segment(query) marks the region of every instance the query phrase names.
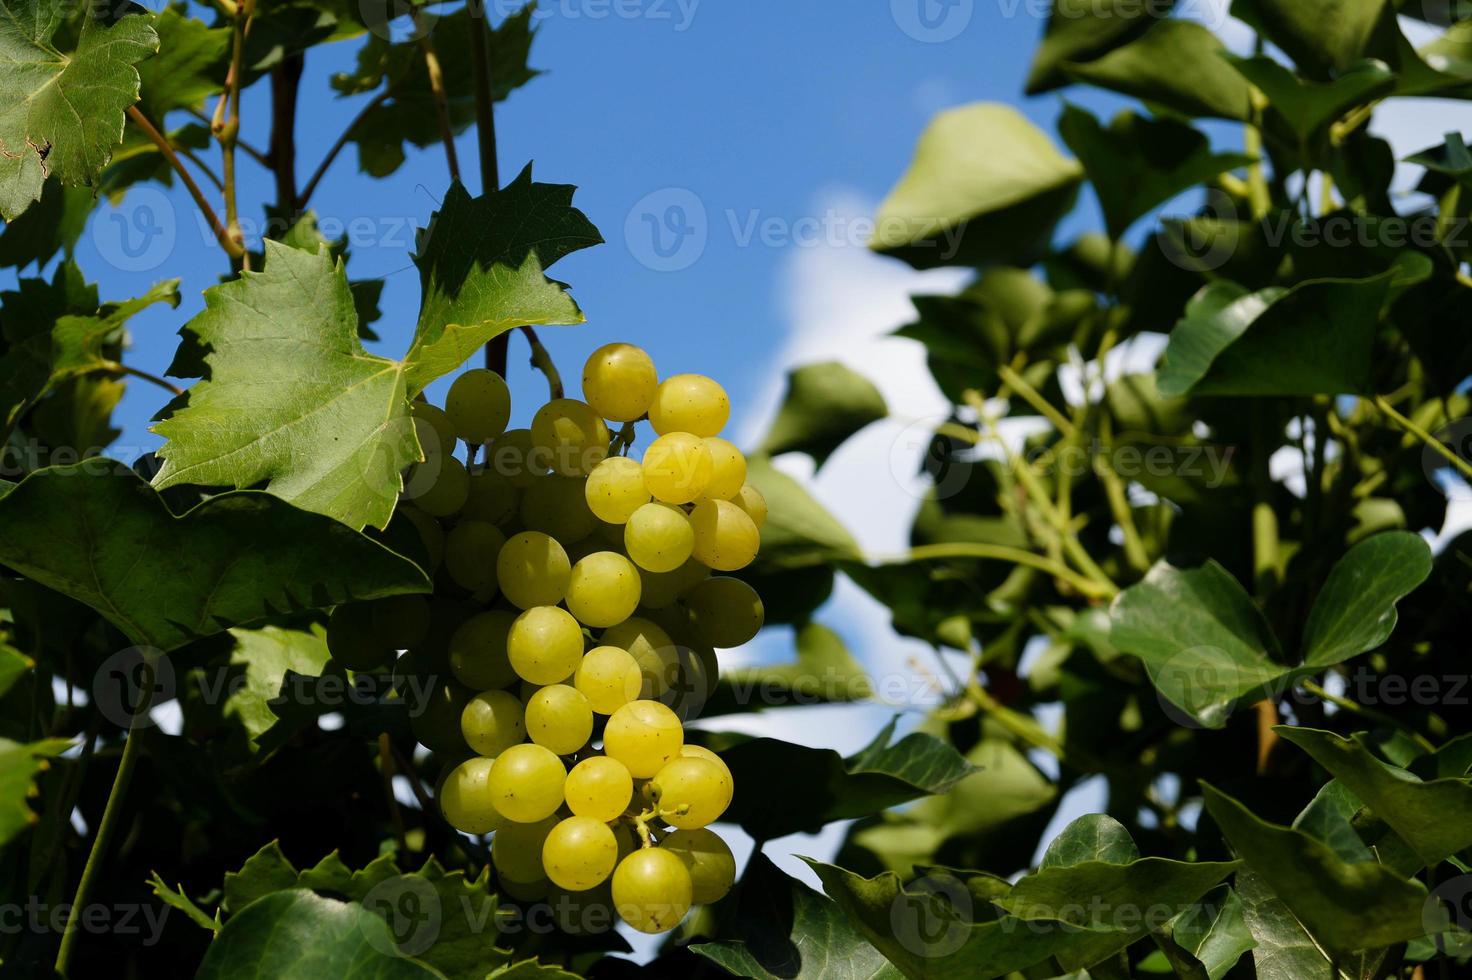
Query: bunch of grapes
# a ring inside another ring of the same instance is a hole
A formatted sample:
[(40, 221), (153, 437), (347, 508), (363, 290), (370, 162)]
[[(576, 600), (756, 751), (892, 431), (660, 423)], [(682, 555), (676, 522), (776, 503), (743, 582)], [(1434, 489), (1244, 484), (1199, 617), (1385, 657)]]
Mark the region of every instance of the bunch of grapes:
[[(610, 344), (588, 358), (582, 378), (584, 400), (555, 397), (536, 412), (529, 429), (508, 429), (511, 394), (499, 373), (472, 369), (453, 382), (443, 409), (416, 402), (413, 415), (425, 458), (406, 475), (405, 501), (394, 520), (416, 532), (436, 571), (436, 594), (339, 606), (331, 616), (327, 642), (334, 658), (351, 670), (385, 669), (402, 648), (393, 672), (419, 742), (448, 762), (438, 783), (437, 802), (448, 824), (469, 835), (492, 834), (491, 857), (502, 891), (521, 901), (551, 901), (560, 910), (611, 909), (640, 932), (657, 933), (674, 929), (692, 906), (722, 898), (734, 881), (735, 863), (727, 843), (709, 829), (733, 799), (733, 775), (717, 753), (686, 742), (683, 727), (715, 687), (716, 651), (750, 641), (764, 623), (761, 599), (746, 582), (729, 576), (756, 557), (767, 504), (746, 479), (746, 461), (735, 445), (719, 437), (731, 411), (725, 390), (709, 377), (684, 373), (659, 381), (648, 353), (627, 344)], [(657, 436), (637, 460), (629, 456), (640, 422), (647, 420)], [(453, 454), (463, 441), (469, 465)]]

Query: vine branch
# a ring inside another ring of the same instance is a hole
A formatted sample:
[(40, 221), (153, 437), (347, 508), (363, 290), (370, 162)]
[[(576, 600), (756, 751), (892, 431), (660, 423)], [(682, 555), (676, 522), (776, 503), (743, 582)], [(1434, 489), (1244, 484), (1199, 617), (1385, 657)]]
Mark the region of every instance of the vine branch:
[(328, 152), (297, 197), (296, 206), (299, 210), (304, 208), (333, 163), (352, 137), (357, 128), (370, 113), (389, 99), (392, 93), (386, 87), (369, 101), (349, 124)]
[(203, 215), (210, 224), (218, 242), (232, 259), (238, 259), (243, 250), (231, 237), (191, 173), (184, 165), (170, 142), (147, 118), (135, 105), (128, 107), (126, 111), (129, 117), (157, 147), (178, 175)]
[(440, 61), (420, 9), (416, 8), (413, 15), (414, 28), (419, 35), (418, 43), (424, 58), (442, 142), (445, 149), (451, 181), (457, 183), (461, 181), (459, 164), (449, 112), (449, 102)]
[(545, 375), (548, 383), (550, 399), (554, 400), (564, 398), (564, 386), (559, 372), (549, 352), (541, 342), (535, 330), (529, 326), (523, 326), (519, 329), (527, 339), (531, 349), (531, 365)]

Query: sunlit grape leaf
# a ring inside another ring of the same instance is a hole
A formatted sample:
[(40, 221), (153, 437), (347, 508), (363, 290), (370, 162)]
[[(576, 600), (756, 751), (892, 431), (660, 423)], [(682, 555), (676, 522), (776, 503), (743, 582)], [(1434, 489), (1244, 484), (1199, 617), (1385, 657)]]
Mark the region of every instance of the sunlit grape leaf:
[(1420, 535), (1402, 531), (1390, 531), (1370, 536), (1352, 547), (1335, 565), (1320, 590), (1308, 618), (1303, 637), (1303, 659), (1310, 667), (1336, 664), (1380, 646), (1389, 638), (1397, 623), (1396, 604), (1426, 580), (1432, 571), (1432, 549)]
[(179, 517), (171, 513), (157, 492), (130, 470), (102, 460), (40, 470), (30, 475), (0, 502), (0, 562), (54, 590), (93, 607), (137, 643), (168, 651), (203, 636), (282, 613), (337, 604), (341, 601), (427, 591), (428, 581), (416, 565), (338, 522), (297, 509), (268, 494), (252, 491), (216, 495)]
[(888, 408), (882, 395), (870, 379), (837, 362), (804, 365), (789, 372), (784, 400), (760, 450), (773, 456), (790, 451), (808, 453), (819, 468), (842, 443), (864, 427), (887, 416)]
[(208, 96), (221, 91), (232, 31), (228, 26), (212, 27), (191, 16), (181, 7), (167, 6), (154, 15), (153, 24), (159, 38), (158, 54), (140, 64), (141, 88), (139, 107), (147, 118), (157, 126), (162, 125), (168, 113), (176, 109), (198, 107)]
[(53, 175), (66, 185), (90, 183), (98, 176), (123, 134), (124, 110), (138, 100), (140, 80), (136, 64), (157, 51), (158, 38), (143, 8), (121, 4), (115, 17), (103, 18), (108, 12), (98, 5), (89, 6), (69, 51), (58, 48), (58, 33), (71, 7), (48, 0), (0, 0), (0, 130), (0, 216), (10, 221), (40, 198), (47, 175)]
[(1141, 37), (1094, 60), (1067, 62), (1060, 67), (1071, 78), (1135, 97), (1148, 104), (1161, 105), (1190, 116), (1244, 120), (1251, 119), (1251, 87), (1221, 58), (1227, 49), (1218, 37), (1201, 24), (1183, 20), (1162, 20), (1154, 23)]
[(74, 744), (72, 740), (57, 738), (22, 744), (0, 738), (0, 845), (4, 845), (16, 836), (39, 821), (40, 817), (27, 802), (34, 793), (33, 784), (35, 776), (49, 765), (46, 760), (59, 754)]
[(94, 204), (93, 192), (87, 187), (65, 187), (59, 180), (53, 178), (46, 181), (39, 200), (18, 217), (6, 223), (0, 233), (0, 267), (21, 269), (34, 262), (38, 268), (46, 266), (59, 252), (70, 258), (84, 231)]
[(1066, 84), (1068, 80), (1063, 71), (1064, 63), (1092, 60), (1139, 36), (1170, 13), (1174, 0), (1146, 4), (1119, 0), (1053, 0), (1046, 32), (1034, 56), (1027, 83), (1027, 94), (1038, 94)]

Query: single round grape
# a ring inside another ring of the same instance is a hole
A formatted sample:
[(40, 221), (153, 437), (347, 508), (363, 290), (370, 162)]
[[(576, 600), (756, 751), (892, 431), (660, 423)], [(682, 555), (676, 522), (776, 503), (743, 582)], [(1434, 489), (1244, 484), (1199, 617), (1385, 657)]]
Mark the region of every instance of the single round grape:
[(470, 475), (467, 501), (460, 511), (460, 518), (479, 521), (499, 526), (503, 525), (518, 514), (522, 492), (512, 484), (508, 476), (487, 468), (479, 467)]
[(497, 829), (492, 841), (491, 856), (501, 882), (530, 884), (546, 879), (542, 863), (542, 849), (546, 838), (559, 821), (555, 816), (538, 821), (521, 823), (511, 822)]
[(733, 786), (724, 768), (702, 758), (680, 755), (659, 770), (651, 780), (650, 789), (659, 807), (661, 819), (679, 829), (696, 829), (712, 823), (724, 813), (732, 800)]
[(678, 649), (669, 634), (660, 626), (648, 618), (636, 616), (604, 631), (599, 640), (600, 645), (624, 649), (631, 655), (641, 674), (640, 697), (647, 699), (660, 697), (667, 692), (678, 663)]
[(411, 415), (416, 436), (426, 461), (437, 460), (452, 455), (457, 447), (458, 436), (453, 424), (445, 412), (428, 402), (415, 400), (411, 406)]
[(498, 589), (496, 560), (506, 541), (505, 534), (492, 524), (476, 521), (462, 520), (451, 530), (446, 539), (445, 553), (446, 571), (456, 583), (483, 601), (493, 597)]
[(625, 526), (624, 543), (629, 556), (640, 568), (655, 572), (669, 572), (678, 568), (690, 558), (694, 547), (694, 530), (687, 515), (677, 507), (662, 503), (650, 503), (639, 508), (631, 517)]
[(543, 867), (547, 876), (554, 884), (572, 891), (583, 891), (594, 887), (607, 879), (614, 869), (617, 859), (617, 844), (613, 832), (604, 822), (588, 817), (575, 815), (559, 822), (545, 838), (542, 853)]
[(637, 569), (627, 558), (613, 552), (600, 551), (583, 558), (572, 568), (566, 596), (566, 606), (579, 621), (593, 628), (610, 627), (627, 619), (638, 606), (641, 592), (641, 581)]
[(593, 728), (593, 712), (587, 698), (573, 687), (563, 684), (554, 684), (540, 688), (527, 702), (525, 712), (527, 732), (533, 742), (549, 749), (559, 755), (572, 755), (587, 744)]
[(461, 724), (462, 735), (472, 750), (484, 757), (495, 758), (507, 749), (524, 741), (527, 734), (527, 724), (522, 703), (513, 695), (505, 691), (492, 690), (480, 693), (470, 700), (462, 713)]
[(502, 593), (509, 602), (521, 609), (558, 604), (564, 598), (570, 577), (571, 567), (564, 549), (558, 541), (543, 532), (529, 531), (514, 535), (502, 547), (496, 561), (497, 578)]
[(510, 747), (497, 756), (489, 781), (495, 807), (506, 819), (521, 823), (533, 823), (553, 815), (563, 803), (563, 787), (567, 770), (554, 752), (540, 745), (524, 743)]
[(329, 618), (326, 634), (326, 641), (330, 657), (344, 669), (361, 672), (377, 670), (387, 667), (395, 658), (397, 650), (386, 642), (374, 625), (373, 605), (369, 603), (344, 603), (335, 608)]
[(584, 694), (593, 710), (599, 714), (610, 715), (625, 704), (639, 697), (643, 681), (639, 664), (627, 650), (612, 645), (601, 645), (591, 650), (583, 657), (574, 674), (573, 685)]
[(764, 624), (764, 606), (759, 595), (747, 582), (730, 577), (712, 577), (692, 588), (684, 598), (696, 636), (714, 647), (725, 649), (738, 647), (752, 640)]
[(625, 812), (632, 800), (633, 784), (631, 775), (623, 764), (606, 756), (593, 756), (576, 764), (568, 774), (563, 788), (567, 805), (574, 814), (595, 819), (607, 823), (613, 821)]
[[(432, 573), (437, 570), (443, 560), (446, 534), (438, 521), (416, 507), (406, 505), (398, 507), (392, 520), (396, 523), (401, 522), (409, 524), (421, 543), (427, 563), (426, 570)], [(391, 524), (389, 532), (395, 531)]]
[[(468, 498), (469, 488), (469, 475), (464, 465), (458, 458), (447, 455), (432, 463), (419, 464), (410, 477), (410, 486), (414, 492), (413, 501), (416, 506), (429, 515), (442, 518), (451, 516), (459, 512)], [(432, 466), (433, 470), (421, 470), (419, 466)]]
[(609, 719), (604, 732), (604, 754), (623, 763), (635, 778), (649, 778), (678, 756), (683, 742), (683, 728), (679, 719), (672, 710), (656, 701), (641, 700), (631, 702), (618, 709)]
[(692, 879), (692, 903), (697, 904), (711, 904), (723, 898), (734, 884), (736, 873), (736, 862), (730, 848), (722, 838), (706, 827), (692, 830), (677, 830), (660, 841), (660, 849), (678, 856), (685, 865)]
[(765, 524), (768, 514), (767, 502), (761, 492), (755, 487), (746, 483), (732, 500), (733, 504), (743, 511), (753, 522), (755, 526), (759, 529)]
[(471, 445), (476, 446), (490, 442), (504, 433), (511, 414), (511, 398), (508, 386), (500, 375), (487, 369), (472, 369), (460, 375), (452, 384), (446, 397), (445, 413), (458, 435)]
[(696, 535), (692, 553), (702, 563), (717, 571), (736, 571), (750, 564), (757, 554), (760, 544), (760, 533), (753, 521), (735, 504), (722, 500), (702, 500), (692, 512), (689, 519)]
[(549, 454), (534, 447), (530, 429), (514, 429), (506, 432), (492, 443), (486, 457), (486, 468), (504, 477), (515, 489), (524, 490), (532, 484), (537, 477), (545, 475), (551, 471)]
[(503, 610), (492, 610), (475, 616), (460, 625), (449, 641), (449, 666), (456, 679), (474, 691), (487, 691), (505, 687), (516, 680), (517, 676), (510, 663), (507, 648), (508, 634), (517, 614)]
[(451, 679), (428, 687), (410, 688), (408, 703), (410, 726), (417, 740), (432, 751), (443, 755), (460, 756), (469, 754), (461, 726), (461, 718), (474, 693)]
[(374, 600), (370, 603), (373, 628), (382, 641), (395, 649), (405, 649), (421, 642), (429, 633), (431, 626), (431, 607), (426, 597), (419, 595), (401, 595)]
[(585, 402), (563, 398), (549, 402), (536, 412), (531, 426), (532, 446), (549, 454), (548, 464), (553, 471), (568, 476), (585, 476), (606, 457), (610, 436), (606, 422)]
[(538, 606), (527, 610), (515, 619), (508, 634), (507, 650), (510, 663), (516, 674), (524, 680), (539, 685), (556, 684), (573, 675), (583, 655), (584, 640), (581, 628), (571, 614), (556, 606)]
[(661, 573), (640, 569), (642, 583), (640, 605), (646, 609), (661, 610), (669, 607), (710, 576), (710, 569), (692, 558), (673, 571)]
[(528, 530), (539, 531), (553, 536), (564, 545), (582, 540), (592, 533), (599, 522), (587, 502), (584, 478), (550, 475), (537, 479), (522, 497), (519, 512), (522, 522)]
[(624, 457), (615, 456), (603, 460), (591, 472), (585, 485), (586, 501), (592, 512), (601, 521), (615, 525), (625, 524), (637, 509), (650, 501), (651, 495), (645, 485), (642, 466), (637, 461)]
[(705, 493), (713, 475), (714, 465), (711, 449), (702, 438), (683, 432), (674, 432), (656, 439), (644, 452), (642, 467), (646, 487), (654, 499), (671, 504), (684, 504), (694, 501)]
[(717, 382), (706, 376), (695, 374), (683, 374), (670, 377), (660, 384), (648, 411), (651, 423), (656, 433), (663, 435), (674, 432), (690, 433), (703, 438), (718, 435), (729, 419), (730, 405), (726, 392)]
[(624, 343), (610, 343), (594, 351), (585, 364), (582, 377), (582, 388), (586, 401), (602, 418), (617, 422), (635, 421), (646, 414), (654, 398), (658, 385), (655, 366), (649, 355), (640, 348)]
[(494, 759), (476, 757), (464, 761), (450, 771), (439, 787), (437, 798), (442, 814), (451, 826), (467, 834), (482, 834), (497, 830), (507, 824), (494, 807), (488, 781)]
[(685, 742), (681, 749), (681, 756), (685, 757), (705, 759), (718, 766), (724, 773), (727, 780), (734, 788), (734, 781), (728, 766), (718, 754), (706, 747)]
[(691, 904), (693, 886), (690, 874), (681, 858), (660, 848), (642, 848), (619, 863), (612, 876), (612, 894), (615, 907), (622, 919), (638, 931), (649, 934), (668, 932), (676, 927), (688, 912)]
[(703, 440), (711, 453), (713, 464), (711, 477), (704, 490), (704, 496), (714, 499), (730, 500), (739, 495), (746, 481), (747, 471), (746, 459), (737, 446), (727, 440), (717, 437), (709, 437)]

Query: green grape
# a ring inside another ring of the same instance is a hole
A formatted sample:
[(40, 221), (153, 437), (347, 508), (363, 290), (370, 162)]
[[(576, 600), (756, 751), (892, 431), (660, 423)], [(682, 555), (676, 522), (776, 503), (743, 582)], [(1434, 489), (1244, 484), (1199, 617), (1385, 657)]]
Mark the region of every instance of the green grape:
[(692, 553), (698, 560), (717, 571), (736, 571), (751, 563), (759, 550), (760, 534), (754, 522), (735, 504), (722, 500), (705, 500), (697, 504), (690, 516), (690, 522), (696, 535)]
[(563, 398), (550, 401), (536, 412), (531, 426), (532, 446), (547, 454), (546, 458), (551, 470), (566, 476), (585, 476), (606, 457), (610, 436), (605, 421), (585, 402)]
[(645, 450), (642, 463), (645, 485), (654, 499), (670, 504), (683, 504), (692, 502), (704, 494), (713, 476), (714, 464), (711, 449), (702, 438), (683, 432), (674, 432), (658, 438)]
[(563, 803), (563, 788), (566, 772), (562, 762), (554, 752), (540, 745), (525, 743), (510, 747), (497, 756), (488, 781), (495, 807), (506, 819), (521, 823), (533, 823), (552, 816)]
[(646, 487), (641, 463), (626, 457), (615, 456), (603, 460), (591, 472), (585, 485), (586, 501), (593, 514), (601, 521), (614, 525), (624, 525), (636, 510), (651, 500), (651, 494)]
[(606, 755), (624, 764), (633, 777), (649, 778), (678, 756), (683, 742), (683, 728), (679, 719), (671, 709), (655, 701), (641, 700), (631, 702), (618, 709), (608, 720), (604, 734), (604, 748)]
[(574, 687), (563, 684), (552, 684), (541, 688), (530, 697), (525, 708), (526, 730), (533, 742), (549, 749), (559, 755), (572, 755), (587, 744), (593, 728), (593, 712), (587, 698)]
[(639, 697), (643, 681), (639, 664), (627, 650), (609, 645), (602, 645), (591, 650), (583, 657), (574, 674), (573, 684), (587, 699), (593, 710), (599, 714), (610, 715), (625, 704)]
[(461, 718), (474, 693), (451, 679), (433, 685), (427, 690), (420, 688), (409, 701), (410, 726), (417, 740), (432, 751), (445, 755), (468, 755), (468, 748), (461, 731)]
[(507, 824), (494, 807), (488, 781), (494, 759), (472, 757), (450, 770), (441, 783), (437, 793), (437, 799), (444, 818), (454, 828), (468, 834), (482, 834), (497, 830)]
[(680, 829), (696, 829), (705, 826), (719, 818), (729, 805), (733, 794), (733, 786), (724, 768), (702, 758), (680, 755), (659, 770), (650, 781), (650, 791), (658, 805), (661, 819)]
[(711, 453), (713, 464), (711, 477), (704, 490), (704, 496), (714, 499), (731, 500), (739, 495), (746, 481), (747, 465), (745, 457), (736, 446), (727, 440), (716, 437), (709, 437), (703, 440)]
[(524, 741), (527, 733), (527, 724), (522, 703), (513, 695), (505, 691), (492, 690), (478, 694), (469, 701), (462, 714), (461, 727), (463, 737), (472, 750), (483, 757), (496, 758), (507, 749)]
[(764, 606), (757, 592), (746, 582), (731, 577), (714, 577), (695, 585), (684, 598), (695, 636), (717, 648), (728, 649), (738, 647), (753, 639), (764, 623)]
[(640, 568), (655, 572), (669, 572), (678, 568), (690, 558), (694, 547), (694, 530), (687, 515), (677, 507), (663, 503), (650, 503), (639, 508), (631, 517), (625, 526), (624, 543), (629, 556)]
[(674, 641), (662, 627), (645, 617), (633, 617), (605, 631), (599, 639), (600, 645), (625, 649), (637, 664), (642, 676), (641, 697), (656, 698), (667, 692), (671, 674), (678, 659), (678, 653)]
[[(427, 563), (426, 569), (431, 572), (437, 570), (443, 560), (446, 534), (437, 520), (415, 507), (404, 504), (396, 510), (393, 520), (397, 522), (406, 522), (412, 527), (422, 546)], [(391, 524), (390, 533), (395, 531)]]
[(373, 629), (383, 642), (395, 649), (405, 649), (421, 642), (428, 635), (431, 625), (431, 608), (427, 599), (419, 595), (402, 595), (373, 600), (370, 604)]
[(646, 414), (658, 388), (656, 369), (651, 357), (640, 348), (624, 343), (610, 343), (594, 351), (585, 364), (582, 379), (583, 394), (589, 405), (603, 418), (616, 422), (632, 422)]
[(463, 463), (455, 457), (447, 455), (435, 461), (416, 465), (411, 473), (406, 493), (417, 507), (431, 516), (442, 518), (451, 516), (459, 512), (468, 498), (469, 488), (469, 475)]
[(660, 848), (644, 848), (623, 859), (615, 869), (612, 880), (612, 894), (615, 907), (621, 918), (636, 930), (648, 934), (668, 932), (676, 927), (688, 912), (691, 904), (693, 886), (690, 874), (681, 858)]
[(470, 475), (467, 501), (460, 511), (460, 518), (479, 521), (499, 526), (503, 525), (518, 514), (522, 491), (513, 485), (507, 475), (482, 467), (478, 467)]
[(503, 688), (518, 679), (510, 663), (507, 651), (508, 634), (516, 618), (514, 613), (503, 610), (492, 610), (475, 616), (460, 625), (449, 641), (449, 667), (456, 679), (476, 692)]
[(411, 414), (415, 433), (426, 462), (438, 461), (453, 454), (457, 446), (457, 434), (449, 419), (441, 409), (423, 401), (415, 401), (411, 406)]
[(647, 609), (660, 610), (669, 607), (700, 583), (709, 577), (710, 569), (692, 558), (673, 571), (661, 573), (640, 569), (642, 583), (640, 605)]
[(569, 773), (565, 782), (564, 791), (567, 805), (574, 814), (608, 823), (613, 821), (625, 812), (632, 800), (633, 788), (632, 778), (624, 764), (606, 756), (593, 756), (576, 764)]
[(511, 822), (497, 829), (492, 840), (491, 857), (501, 883), (512, 882), (523, 884), (532, 884), (546, 879), (542, 864), (542, 848), (547, 837), (559, 821), (557, 817), (550, 817), (534, 822)]
[(768, 514), (768, 508), (765, 498), (759, 490), (750, 484), (745, 484), (731, 502), (745, 513), (759, 530), (765, 524)]
[(606, 880), (613, 871), (617, 860), (617, 843), (613, 832), (604, 822), (585, 816), (572, 816), (559, 822), (545, 838), (542, 853), (543, 868), (547, 876), (555, 885), (573, 891), (583, 891), (594, 887)]
[(581, 628), (571, 614), (556, 606), (541, 606), (528, 609), (515, 619), (508, 634), (507, 651), (512, 668), (522, 679), (538, 685), (556, 684), (573, 675), (583, 655), (584, 640)]
[(483, 601), (495, 596), (498, 589), (496, 560), (506, 541), (505, 535), (494, 525), (478, 521), (461, 520), (450, 532), (446, 540), (445, 552), (446, 570), (454, 581)]
[(601, 551), (582, 558), (572, 569), (566, 596), (566, 606), (579, 621), (593, 628), (606, 628), (626, 620), (638, 606), (641, 590), (641, 581), (637, 569), (627, 558), (613, 552)]
[(329, 618), (326, 634), (326, 643), (332, 659), (345, 669), (360, 672), (377, 670), (387, 667), (396, 656), (396, 649), (388, 644), (374, 627), (373, 605), (369, 603), (344, 603), (335, 608)]
[(710, 437), (718, 435), (729, 419), (730, 405), (726, 392), (717, 382), (706, 376), (695, 374), (681, 374), (670, 377), (661, 383), (648, 410), (650, 421), (656, 433), (663, 435), (674, 432), (685, 432), (701, 437)]
[(521, 609), (555, 605), (564, 599), (570, 577), (571, 567), (564, 549), (558, 541), (543, 532), (527, 531), (512, 536), (501, 549), (496, 561), (497, 578), (501, 591), (509, 602)]
[(527, 529), (551, 535), (565, 545), (582, 540), (593, 532), (599, 522), (587, 502), (584, 478), (550, 475), (537, 479), (522, 497), (519, 511), (522, 522)]
[(692, 879), (692, 903), (697, 904), (711, 904), (723, 898), (734, 884), (736, 873), (736, 862), (729, 847), (722, 838), (706, 827), (692, 830), (677, 830), (661, 840), (660, 849), (678, 856), (685, 865)]
[(508, 386), (500, 375), (487, 369), (472, 369), (459, 376), (450, 387), (445, 404), (445, 414), (459, 436), (472, 446), (485, 444), (502, 435), (509, 420), (511, 409), (511, 398)]
[(504, 477), (515, 489), (524, 490), (532, 484), (536, 478), (550, 472), (550, 459), (547, 454), (534, 448), (530, 429), (514, 429), (506, 432), (492, 443), (486, 457), (486, 468)]
[(728, 766), (718, 754), (703, 746), (686, 743), (681, 748), (681, 756), (685, 757), (705, 759), (717, 765), (724, 773), (727, 780), (734, 788), (734, 781)]

